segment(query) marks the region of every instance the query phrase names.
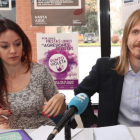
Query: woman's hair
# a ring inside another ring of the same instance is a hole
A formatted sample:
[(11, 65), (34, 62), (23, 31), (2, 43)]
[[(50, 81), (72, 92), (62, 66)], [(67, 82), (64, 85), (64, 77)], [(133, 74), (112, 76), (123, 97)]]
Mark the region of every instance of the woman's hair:
[(121, 47), (121, 54), (116, 64), (116, 66), (114, 70), (116, 70), (118, 74), (123, 75), (125, 75), (128, 71), (128, 66), (129, 68), (128, 63), (129, 65), (128, 60), (128, 56), (129, 50), (127, 44), (128, 35), (129, 35), (131, 29), (140, 19), (140, 9), (139, 9), (135, 11), (129, 16), (129, 17), (126, 22), (123, 32), (123, 35)]
[[(23, 48), (23, 53), (21, 58), (21, 62), (22, 62), (26, 63), (27, 67), (27, 71), (26, 72), (30, 69), (30, 64), (32, 61), (32, 51), (31, 44), (28, 38), (21, 28), (15, 23), (12, 21), (8, 19), (1, 17), (0, 18), (0, 37), (1, 35), (1, 34), (8, 30), (12, 30), (13, 31), (20, 36), (21, 40), (22, 40)], [(7, 105), (8, 101), (7, 85), (6, 78), (6, 70), (4, 68), (1, 58), (0, 59), (0, 104), (3, 105)], [(6, 103), (3, 98), (3, 93), (5, 92), (6, 94)]]

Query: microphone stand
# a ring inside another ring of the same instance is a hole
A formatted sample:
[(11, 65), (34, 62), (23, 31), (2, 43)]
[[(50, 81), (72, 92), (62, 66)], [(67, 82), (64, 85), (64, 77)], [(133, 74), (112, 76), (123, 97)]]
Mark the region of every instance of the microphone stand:
[(69, 121), (68, 122), (65, 126), (64, 131), (65, 136), (65, 140), (71, 140), (71, 128), (74, 129), (78, 126), (76, 121), (74, 120), (76, 119), (73, 119)]

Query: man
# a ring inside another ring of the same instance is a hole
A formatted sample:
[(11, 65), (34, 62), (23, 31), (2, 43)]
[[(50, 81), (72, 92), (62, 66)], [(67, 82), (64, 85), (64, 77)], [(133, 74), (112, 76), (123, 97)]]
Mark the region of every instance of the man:
[[(132, 13), (128, 19), (126, 23), (124, 28), (123, 35), (121, 50), (121, 56), (114, 58), (102, 58), (98, 59), (96, 64), (93, 67), (90, 73), (75, 89), (75, 95), (82, 92), (87, 94), (90, 97), (97, 92), (99, 93), (99, 107), (97, 123), (97, 127), (110, 126), (119, 124), (123, 124), (129, 126), (140, 126), (140, 89), (140, 9)], [(88, 107), (81, 116), (83, 123), (85, 127), (90, 127), (96, 122), (96, 118), (93, 112), (92, 106), (90, 102)]]

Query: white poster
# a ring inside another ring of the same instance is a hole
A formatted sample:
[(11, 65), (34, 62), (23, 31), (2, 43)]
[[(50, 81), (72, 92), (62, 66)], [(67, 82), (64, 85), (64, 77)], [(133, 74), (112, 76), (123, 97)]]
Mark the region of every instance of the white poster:
[[(34, 3), (34, 9), (80, 9), (81, 7), (81, 0), (65, 0), (61, 1), (63, 0), (58, 1), (58, 0), (57, 1), (51, 0), (43, 1), (45, 0), (34, 0), (35, 5)], [(76, 2), (76, 5), (73, 5), (74, 2)]]
[(125, 24), (127, 19), (128, 19), (128, 18), (135, 10), (140, 9), (140, 0), (122, 0), (122, 26), (123, 28)]
[(48, 34), (38, 33), (37, 36), (37, 58), (39, 63), (42, 63), (46, 65), (52, 74), (57, 85), (58, 89), (63, 90), (67, 90), (74, 89), (78, 84), (79, 71), (78, 68), (78, 35), (77, 33), (59, 34)]

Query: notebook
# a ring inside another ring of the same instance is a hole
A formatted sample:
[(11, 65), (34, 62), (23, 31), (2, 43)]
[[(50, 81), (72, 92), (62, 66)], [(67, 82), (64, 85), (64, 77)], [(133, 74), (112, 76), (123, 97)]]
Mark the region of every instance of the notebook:
[(0, 133), (0, 140), (32, 140), (30, 136), (23, 130), (14, 130), (16, 131), (11, 131)]
[(127, 126), (123, 125), (118, 125), (114, 126), (104, 127), (97, 128), (93, 128), (93, 132), (94, 140), (133, 140), (132, 136), (131, 135), (128, 130)]

